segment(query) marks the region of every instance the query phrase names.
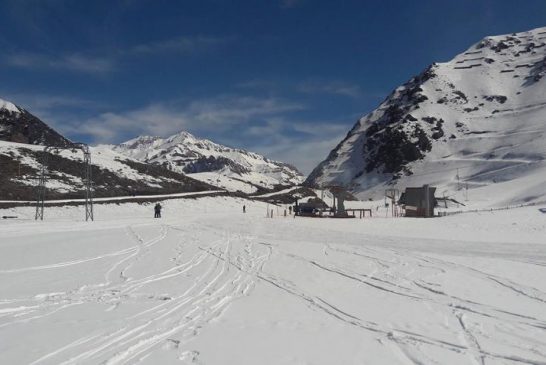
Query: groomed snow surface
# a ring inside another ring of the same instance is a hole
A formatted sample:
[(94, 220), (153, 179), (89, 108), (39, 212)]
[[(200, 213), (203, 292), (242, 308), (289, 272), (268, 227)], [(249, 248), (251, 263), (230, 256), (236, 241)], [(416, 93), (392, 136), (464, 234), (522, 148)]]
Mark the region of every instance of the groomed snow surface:
[(435, 364), (546, 364), (546, 216), (533, 207), (485, 213), (469, 213), (434, 219), (387, 218), (341, 219), (283, 218), (283, 208), (274, 208), (275, 218), (265, 218), (267, 205), (226, 197), (165, 200), (162, 219), (153, 219), (153, 204), (95, 205), (96, 222), (83, 222), (83, 208), (69, 207), (46, 208), (44, 223), (32, 221), (33, 207), (0, 210), (0, 215), (18, 215), (18, 219), (0, 220), (0, 364)]

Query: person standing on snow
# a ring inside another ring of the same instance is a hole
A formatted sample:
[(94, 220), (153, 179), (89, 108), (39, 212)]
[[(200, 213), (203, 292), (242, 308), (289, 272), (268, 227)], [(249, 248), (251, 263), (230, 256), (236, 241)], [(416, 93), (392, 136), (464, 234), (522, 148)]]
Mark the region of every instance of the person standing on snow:
[(154, 208), (154, 212), (155, 212), (154, 218), (161, 218), (161, 212), (162, 206), (158, 203), (157, 203)]
[(246, 213), (246, 205), (243, 205), (243, 213)]

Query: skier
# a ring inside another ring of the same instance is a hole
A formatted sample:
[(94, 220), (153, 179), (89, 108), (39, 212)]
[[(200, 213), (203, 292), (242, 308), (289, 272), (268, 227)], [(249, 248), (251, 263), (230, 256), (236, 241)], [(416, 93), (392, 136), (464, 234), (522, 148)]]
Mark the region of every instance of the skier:
[(154, 208), (154, 212), (155, 212), (154, 218), (161, 218), (161, 212), (162, 206), (158, 203), (157, 203)]
[(246, 213), (246, 205), (243, 205), (243, 213)]

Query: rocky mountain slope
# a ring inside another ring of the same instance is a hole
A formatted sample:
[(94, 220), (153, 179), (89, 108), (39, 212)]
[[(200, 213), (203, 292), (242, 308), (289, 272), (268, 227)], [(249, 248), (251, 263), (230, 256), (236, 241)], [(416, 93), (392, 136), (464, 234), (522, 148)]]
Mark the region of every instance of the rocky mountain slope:
[(66, 146), (71, 144), (71, 142), (24, 109), (8, 101), (0, 99), (0, 140), (37, 145), (35, 144), (58, 146)]
[(171, 170), (186, 174), (193, 178), (207, 182), (229, 190), (240, 190), (247, 193), (253, 193), (261, 189), (270, 189), (280, 186), (289, 186), (301, 183), (304, 178), (297, 169), (285, 163), (270, 160), (258, 154), (239, 149), (227, 147), (205, 139), (198, 138), (187, 132), (183, 131), (167, 138), (144, 136), (133, 139), (119, 145), (111, 146), (114, 151), (143, 162), (164, 166)]
[[(52, 129), (40, 120), (23, 109), (9, 102), (0, 99), (0, 200), (33, 200), (35, 196), (35, 188), (41, 167), (44, 145), (63, 147), (73, 143)], [(146, 164), (102, 147), (91, 147), (93, 184), (96, 197), (126, 196), (137, 195), (181, 193), (198, 191), (215, 190), (211, 185), (188, 177), (183, 174), (159, 166)], [(83, 174), (82, 151), (69, 149), (50, 153), (47, 165), (48, 170), (47, 199), (67, 198), (82, 198), (84, 188), (82, 180)]]
[(306, 181), (310, 185), (340, 184), (345, 186), (363, 198), (380, 198), (386, 188), (412, 186), (428, 183), (438, 186), (441, 194), (489, 200), (491, 204), (498, 205), (545, 200), (546, 157), (546, 27), (526, 32), (487, 37), (446, 63), (435, 63), (392, 92), (375, 110), (361, 118), (326, 159), (315, 168)]

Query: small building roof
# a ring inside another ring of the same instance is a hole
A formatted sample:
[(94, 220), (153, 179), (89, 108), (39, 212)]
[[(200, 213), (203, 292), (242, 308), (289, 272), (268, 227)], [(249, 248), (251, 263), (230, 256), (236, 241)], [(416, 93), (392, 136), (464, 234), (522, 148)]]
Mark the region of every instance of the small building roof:
[[(426, 199), (426, 186), (421, 187), (410, 187), (406, 188), (404, 193), (402, 193), (399, 200), (399, 204), (412, 206), (419, 207), (423, 205), (423, 201)], [(433, 206), (436, 205), (435, 193), (436, 189), (435, 187), (429, 187), (428, 188), (429, 200)]]

